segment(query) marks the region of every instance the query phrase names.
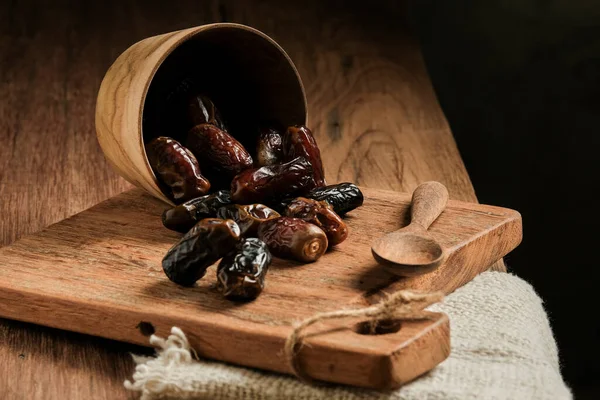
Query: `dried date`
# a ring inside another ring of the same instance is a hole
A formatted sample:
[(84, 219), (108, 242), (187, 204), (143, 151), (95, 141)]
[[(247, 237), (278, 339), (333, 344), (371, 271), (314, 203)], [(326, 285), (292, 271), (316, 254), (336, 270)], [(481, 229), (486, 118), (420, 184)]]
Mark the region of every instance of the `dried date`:
[(207, 123), (211, 124), (224, 131), (227, 132), (227, 127), (219, 111), (210, 98), (202, 94), (198, 94), (189, 97), (187, 103), (188, 118), (191, 126), (189, 127), (194, 127), (198, 125)]
[(195, 198), (169, 209), (165, 210), (162, 215), (162, 219), (163, 225), (167, 228), (178, 232), (185, 233), (191, 229), (196, 223), (205, 218), (217, 217), (217, 210), (222, 207), (231, 204), (231, 196), (229, 190), (222, 190), (211, 194)]
[(193, 198), (204, 195), (208, 192), (211, 186), (209, 182), (201, 173), (197, 159), (188, 149), (184, 147), (177, 141), (168, 137), (161, 136), (154, 139), (146, 145), (146, 152), (152, 169), (161, 183), (168, 188), (166, 194), (176, 203), (180, 203)]
[(283, 162), (284, 156), (281, 132), (276, 128), (272, 126), (268, 126), (260, 128), (256, 148), (256, 163), (259, 167), (277, 164)]
[(223, 257), (217, 269), (217, 277), (218, 287), (225, 297), (238, 300), (253, 300), (261, 293), (265, 286), (265, 277), (272, 259), (271, 255), (266, 244), (258, 238), (245, 238), (236, 245), (235, 249)]
[(198, 280), (204, 276), (208, 267), (233, 249), (240, 239), (240, 229), (233, 220), (225, 220), (213, 218), (207, 218), (199, 222), (174, 245), (168, 251), (162, 261), (162, 266), (165, 273), (171, 281), (184, 286), (191, 286)]
[(285, 215), (289, 217), (301, 218), (306, 221), (314, 224), (320, 227), (327, 235), (329, 245), (334, 246), (344, 241), (348, 235), (348, 228), (344, 222), (334, 211), (331, 205), (324, 201), (319, 201), (302, 197), (298, 197), (291, 202), (287, 207)]
[(243, 205), (235, 204), (222, 207), (217, 211), (217, 217), (224, 219), (232, 219), (239, 225), (242, 236), (255, 236), (260, 223), (270, 219), (279, 218), (280, 214), (274, 210), (262, 204), (255, 204)]
[(298, 157), (286, 163), (246, 170), (234, 177), (231, 183), (231, 190), (232, 200), (236, 203), (244, 204), (261, 203), (292, 195), (300, 195), (315, 187), (315, 182), (312, 173), (312, 167), (308, 161), (302, 157)]
[[(364, 199), (363, 194), (355, 184), (347, 182), (315, 188), (308, 192), (304, 197), (310, 198), (316, 200), (325, 201), (331, 205), (336, 213), (341, 216), (363, 205)], [(284, 212), (287, 206), (294, 198), (287, 198), (272, 206), (279, 211)]]
[(278, 218), (266, 221), (260, 224), (258, 230), (258, 237), (266, 243), (269, 249), (274, 256), (282, 258), (289, 258), (304, 262), (314, 262), (324, 254), (328, 246), (328, 240), (326, 234), (322, 229), (315, 225), (298, 218), (284, 217)]
[(212, 183), (217, 185), (217, 187), (226, 187), (234, 176), (244, 170), (252, 167), (253, 163), (252, 157), (239, 141), (226, 132), (211, 124), (200, 124), (191, 129), (188, 133), (186, 145), (196, 156), (200, 165), (210, 179)]
[(312, 165), (313, 171), (313, 175), (317, 188), (326, 185), (324, 171), (319, 148), (313, 135), (308, 127), (301, 125), (293, 125), (288, 127), (283, 137), (283, 146), (286, 158), (289, 160), (300, 156), (305, 158)]
[(331, 185), (313, 189), (309, 193), (307, 197), (317, 200), (328, 202), (333, 208), (338, 215), (343, 215), (363, 205), (364, 199), (363, 193), (361, 191), (355, 184), (349, 182), (339, 183), (340, 184)]

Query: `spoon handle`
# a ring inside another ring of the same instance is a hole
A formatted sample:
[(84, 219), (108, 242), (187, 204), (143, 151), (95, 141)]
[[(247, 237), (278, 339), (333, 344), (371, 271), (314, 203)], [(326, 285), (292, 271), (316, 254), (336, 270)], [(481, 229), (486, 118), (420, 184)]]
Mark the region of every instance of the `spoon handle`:
[(442, 212), (446, 206), (448, 198), (448, 191), (444, 185), (436, 181), (429, 181), (421, 184), (417, 187), (413, 193), (411, 211), (411, 224), (417, 224), (421, 226), (426, 230), (437, 218)]

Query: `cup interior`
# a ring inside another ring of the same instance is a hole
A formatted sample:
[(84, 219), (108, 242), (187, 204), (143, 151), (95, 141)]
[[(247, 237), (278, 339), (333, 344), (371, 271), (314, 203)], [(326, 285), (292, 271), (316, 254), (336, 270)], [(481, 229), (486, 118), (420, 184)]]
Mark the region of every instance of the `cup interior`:
[(258, 124), (274, 121), (283, 125), (304, 124), (306, 117), (306, 99), (300, 78), (293, 64), (287, 55), (274, 41), (258, 31), (247, 27), (226, 25), (213, 27), (196, 33), (180, 44), (165, 58), (152, 79), (144, 102), (142, 126), (144, 144), (158, 136), (169, 136), (183, 142), (190, 127), (186, 113), (186, 105), (180, 101), (188, 93), (195, 92), (204, 94), (211, 98), (227, 124), (229, 132), (235, 137), (252, 153), (254, 149)]

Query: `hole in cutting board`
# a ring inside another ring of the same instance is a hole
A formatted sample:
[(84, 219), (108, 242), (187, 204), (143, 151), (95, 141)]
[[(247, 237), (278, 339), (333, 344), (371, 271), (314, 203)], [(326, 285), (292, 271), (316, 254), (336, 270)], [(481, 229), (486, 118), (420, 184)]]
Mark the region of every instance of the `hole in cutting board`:
[(361, 322), (355, 325), (354, 330), (355, 333), (363, 335), (379, 335), (395, 333), (399, 331), (401, 327), (401, 321), (393, 319), (384, 319), (386, 320), (375, 321), (367, 321)]
[(144, 321), (140, 321), (136, 328), (139, 329), (140, 333), (145, 336), (149, 336), (155, 333), (155, 329), (153, 325), (149, 322)]

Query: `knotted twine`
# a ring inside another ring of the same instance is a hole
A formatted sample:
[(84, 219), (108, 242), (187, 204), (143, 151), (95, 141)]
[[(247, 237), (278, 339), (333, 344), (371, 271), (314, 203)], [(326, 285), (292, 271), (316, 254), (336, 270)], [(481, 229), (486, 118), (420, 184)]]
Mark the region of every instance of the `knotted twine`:
[(302, 344), (302, 332), (308, 327), (318, 322), (327, 320), (360, 317), (369, 318), (370, 334), (375, 333), (378, 325), (381, 321), (393, 319), (400, 320), (417, 320), (428, 319), (432, 317), (432, 313), (423, 310), (429, 306), (442, 300), (444, 296), (442, 292), (422, 293), (405, 290), (401, 290), (390, 295), (380, 302), (368, 307), (357, 309), (348, 309), (318, 313), (296, 324), (285, 342), (284, 351), (287, 361), (293, 373), (302, 381), (313, 384), (318, 383), (303, 371), (299, 363), (297, 355)]

